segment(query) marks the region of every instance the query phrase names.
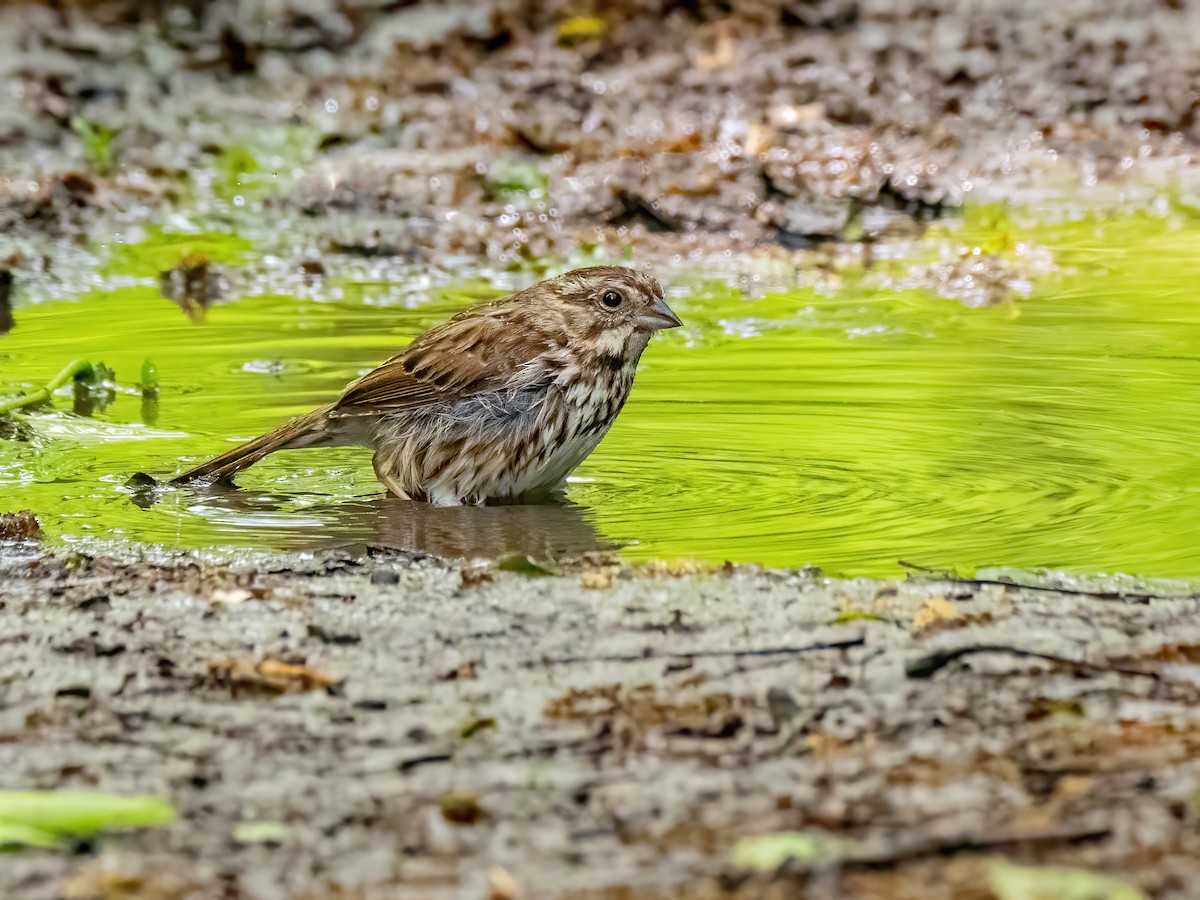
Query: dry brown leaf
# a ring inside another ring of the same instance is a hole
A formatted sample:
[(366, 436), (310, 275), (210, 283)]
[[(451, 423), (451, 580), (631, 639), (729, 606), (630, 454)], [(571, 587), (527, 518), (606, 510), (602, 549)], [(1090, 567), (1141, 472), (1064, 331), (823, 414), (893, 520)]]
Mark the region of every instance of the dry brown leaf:
[(519, 884), (509, 872), (502, 868), (495, 868), (488, 874), (488, 900), (519, 900), (521, 893)]
[(589, 553), (584, 555), (581, 561), (581, 573), (580, 582), (582, 587), (586, 589), (602, 589), (610, 587), (616, 577), (620, 574), (621, 564), (615, 557), (599, 553)]
[(69, 900), (190, 900), (203, 896), (200, 886), (156, 867), (151, 868), (137, 861), (120, 857), (102, 857), (87, 863), (66, 885), (62, 895)]
[(658, 577), (677, 578), (691, 575), (708, 573), (714, 569), (712, 565), (692, 559), (677, 559), (675, 560), (660, 560), (650, 562), (639, 568), (639, 573), (651, 577)]
[(477, 796), (469, 793), (450, 791), (443, 795), (440, 802), (440, 808), (444, 819), (452, 824), (461, 825), (472, 825), (483, 819), (484, 813)]
[(615, 742), (622, 747), (641, 747), (650, 733), (684, 737), (730, 737), (743, 728), (744, 700), (722, 692), (683, 696), (678, 690), (662, 696), (653, 685), (628, 686), (615, 683), (573, 690), (547, 701), (543, 714), (549, 719), (587, 722), (599, 730), (612, 735)]
[(340, 684), (340, 680), (302, 664), (290, 663), (274, 659), (255, 660), (251, 658), (211, 661), (208, 665), (209, 680), (216, 686), (229, 688), (233, 693), (257, 693), (274, 695), (331, 689)]
[(460, 574), (462, 587), (471, 587), (490, 583), (494, 581), (494, 574), (488, 567), (482, 566), (474, 566), (463, 569)]
[(917, 611), (914, 617), (912, 628), (913, 633), (920, 635), (927, 634), (945, 627), (952, 627), (963, 620), (963, 615), (956, 605), (946, 599), (941, 595), (936, 595), (925, 602)]
[(701, 72), (710, 72), (733, 67), (737, 61), (736, 45), (733, 39), (731, 26), (728, 21), (718, 22), (714, 49), (710, 52), (702, 53), (697, 57), (696, 66)]
[(450, 670), (443, 675), (441, 680), (446, 681), (457, 681), (474, 680), (478, 678), (477, 665), (476, 661), (469, 660)]
[(774, 130), (756, 123), (748, 128), (744, 144), (744, 153), (749, 156), (756, 156), (767, 151), (777, 140)]

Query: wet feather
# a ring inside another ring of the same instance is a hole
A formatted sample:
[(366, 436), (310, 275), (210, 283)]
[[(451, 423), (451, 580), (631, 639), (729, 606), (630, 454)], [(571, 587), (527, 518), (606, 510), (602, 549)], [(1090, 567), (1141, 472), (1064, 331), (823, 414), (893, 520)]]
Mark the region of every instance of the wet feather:
[(374, 471), (381, 482), (396, 495), (446, 505), (508, 502), (541, 497), (556, 491), (605, 436), (629, 395), (639, 360), (653, 332), (680, 324), (664, 303), (661, 286), (652, 277), (622, 267), (595, 267), (573, 271), (497, 301), (465, 311), (418, 337), (410, 346), (349, 386), (338, 401), (182, 474), (177, 481), (226, 478), (277, 450), (324, 445), (366, 444), (374, 449)]

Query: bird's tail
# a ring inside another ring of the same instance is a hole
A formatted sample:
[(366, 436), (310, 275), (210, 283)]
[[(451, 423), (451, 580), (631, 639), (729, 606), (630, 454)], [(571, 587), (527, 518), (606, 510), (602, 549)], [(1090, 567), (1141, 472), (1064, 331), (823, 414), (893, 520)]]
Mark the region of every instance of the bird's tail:
[(181, 484), (199, 480), (214, 481), (226, 478), (256, 463), (275, 451), (283, 449), (296, 449), (330, 442), (333, 437), (327, 429), (332, 406), (325, 406), (297, 418), (278, 429), (247, 442), (177, 476), (171, 483)]

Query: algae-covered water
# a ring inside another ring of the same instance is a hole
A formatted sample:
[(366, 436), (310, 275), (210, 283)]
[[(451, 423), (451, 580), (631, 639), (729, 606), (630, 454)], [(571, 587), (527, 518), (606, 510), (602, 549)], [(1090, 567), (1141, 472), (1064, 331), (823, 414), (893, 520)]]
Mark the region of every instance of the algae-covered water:
[[(942, 241), (1010, 253), (1023, 241), (1048, 249), (1058, 271), (1034, 278), (1027, 297), (982, 310), (851, 269), (817, 286), (748, 291), (717, 278), (675, 277), (671, 302), (687, 326), (654, 339), (629, 403), (604, 444), (576, 473), (567, 507), (434, 510), (382, 499), (365, 449), (280, 453), (241, 477), (237, 492), (166, 491), (155, 503), (135, 503), (124, 483), (135, 471), (164, 476), (332, 398), (349, 381), (461, 306), (489, 295), (480, 284), (412, 291), (381, 282), (318, 278), (297, 295), (233, 295), (196, 324), (161, 295), (154, 273), (184, 252), (209, 252), (235, 262), (254, 248), (219, 238), (163, 239), (105, 250), (102, 273), (131, 275), (120, 285), (69, 299), (18, 305), (16, 329), (0, 338), (0, 394), (42, 385), (73, 357), (105, 362), (116, 374), (116, 400), (88, 415), (74, 415), (70, 388), (0, 440), (0, 509), (33, 509), (51, 540), (124, 539), (187, 547), (246, 546), (291, 549), (346, 544), (384, 545), (470, 555), (516, 549), (553, 554), (619, 544), (630, 557), (818, 565), (838, 574), (894, 574), (902, 561), (967, 571), (991, 565), (1191, 577), (1200, 567), (1200, 458), (1195, 449), (1200, 399), (1200, 222), (1177, 214), (1107, 220), (1096, 217), (1002, 235), (977, 219), (941, 234)], [(146, 358), (154, 361), (160, 390), (156, 401), (145, 401), (136, 386)]]

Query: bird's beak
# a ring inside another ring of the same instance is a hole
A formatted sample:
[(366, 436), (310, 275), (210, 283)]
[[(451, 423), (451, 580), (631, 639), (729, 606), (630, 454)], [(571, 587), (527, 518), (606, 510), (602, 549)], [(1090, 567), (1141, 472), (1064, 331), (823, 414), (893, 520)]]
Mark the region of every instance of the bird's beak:
[(654, 331), (679, 327), (683, 324), (676, 314), (672, 311), (662, 298), (655, 298), (650, 308), (639, 316), (638, 322), (645, 329)]

